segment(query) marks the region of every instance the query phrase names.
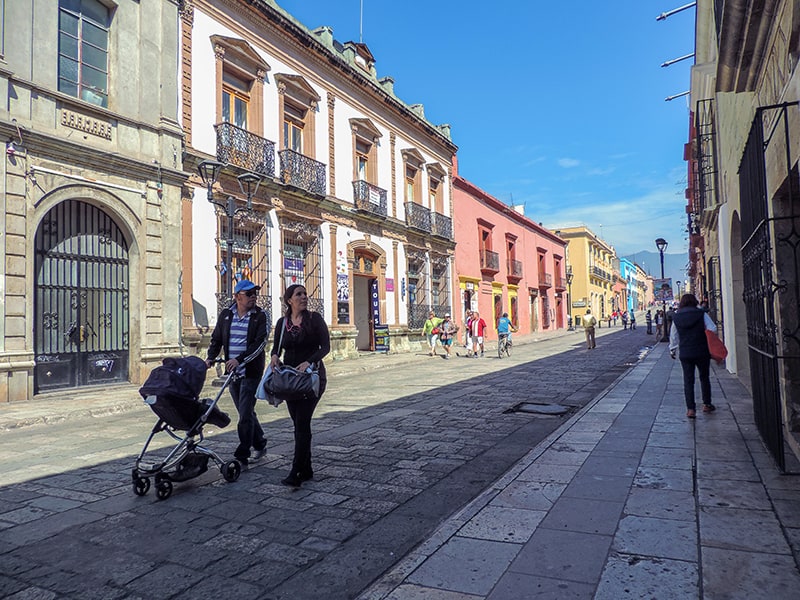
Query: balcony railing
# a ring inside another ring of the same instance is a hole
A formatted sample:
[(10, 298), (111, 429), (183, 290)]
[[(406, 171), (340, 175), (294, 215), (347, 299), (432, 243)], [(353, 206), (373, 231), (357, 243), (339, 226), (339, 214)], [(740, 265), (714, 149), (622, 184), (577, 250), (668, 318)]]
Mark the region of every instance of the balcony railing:
[(432, 231), (433, 235), (450, 240), (454, 239), (453, 238), (452, 218), (435, 212), (431, 214), (433, 215)]
[(552, 274), (546, 273), (540, 273), (538, 278), (540, 287), (545, 287), (547, 288), (552, 287)]
[(363, 180), (357, 180), (353, 182), (354, 200), (355, 207), (359, 210), (382, 216), (387, 216), (387, 191)]
[(480, 254), (480, 261), (481, 269), (485, 271), (498, 272), (500, 263), (498, 253), (490, 250), (482, 250)]
[(405, 203), (405, 208), (406, 222), (407, 226), (419, 230), (429, 233), (431, 232), (431, 211), (427, 208), (421, 205), (414, 203)]
[(597, 278), (609, 281), (613, 280), (612, 279), (611, 274), (600, 268), (592, 265), (591, 270), (591, 274)]
[(555, 277), (555, 286), (557, 290), (561, 290), (562, 291), (567, 289), (567, 286), (566, 279), (557, 274)]
[(271, 141), (254, 134), (230, 123), (221, 123), (214, 126), (216, 134), (216, 146), (217, 160), (224, 163), (228, 163), (268, 177), (274, 177), (275, 169), (275, 144)]
[(509, 259), (507, 262), (507, 266), (508, 276), (519, 279), (523, 277), (523, 267), (522, 262), (517, 260)]
[(280, 174), (283, 184), (291, 185), (306, 191), (322, 196), (326, 194), (326, 170), (324, 164), (289, 149), (285, 149), (278, 152), (280, 163)]

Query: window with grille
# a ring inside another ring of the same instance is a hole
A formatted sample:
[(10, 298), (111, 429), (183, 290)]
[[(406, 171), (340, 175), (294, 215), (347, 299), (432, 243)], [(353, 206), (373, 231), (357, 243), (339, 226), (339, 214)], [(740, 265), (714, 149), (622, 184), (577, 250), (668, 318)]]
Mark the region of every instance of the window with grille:
[(324, 316), (324, 304), (322, 270), (322, 258), (319, 240), (319, 228), (308, 223), (296, 221), (283, 221), (281, 225), (282, 235), (282, 278), (284, 285), (284, 290), (291, 285), (298, 284), (305, 286), (308, 297), (308, 310), (318, 312)]
[(59, 0), (59, 41), (58, 90), (64, 93), (103, 107), (108, 107), (108, 49), (110, 12), (108, 8), (96, 0)]
[(235, 222), (232, 237), (233, 243), (229, 249), (228, 218), (219, 211), (218, 218), (218, 271), (219, 277), (218, 288), (218, 303), (220, 309), (229, 305), (233, 294), (232, 286), (243, 280), (249, 280), (262, 287), (258, 303), (264, 308), (263, 303), (267, 302), (269, 297), (269, 267), (268, 263), (269, 241), (266, 224), (266, 216), (262, 213), (255, 213)]

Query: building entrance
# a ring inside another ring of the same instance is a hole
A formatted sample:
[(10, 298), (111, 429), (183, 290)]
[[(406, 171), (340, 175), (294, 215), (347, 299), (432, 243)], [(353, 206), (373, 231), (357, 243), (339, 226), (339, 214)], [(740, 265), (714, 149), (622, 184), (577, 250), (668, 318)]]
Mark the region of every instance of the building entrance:
[(39, 225), (35, 238), (34, 341), (35, 358), (34, 393), (41, 393), (50, 390), (127, 381), (129, 368), (129, 278), (128, 247), (122, 232), (110, 216), (97, 207), (78, 200), (68, 200), (51, 209)]

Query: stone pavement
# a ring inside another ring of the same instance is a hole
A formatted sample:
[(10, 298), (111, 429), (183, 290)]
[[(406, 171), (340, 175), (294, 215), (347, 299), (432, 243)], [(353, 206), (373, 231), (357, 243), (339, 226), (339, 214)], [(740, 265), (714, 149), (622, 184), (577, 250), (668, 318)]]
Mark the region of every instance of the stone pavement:
[[(155, 419), (132, 388), (66, 400), (56, 397), (0, 409), (0, 501), (0, 598), (196, 598), (200, 596), (301, 600), (370, 598), (453, 600), (533, 597), (531, 590), (555, 589), (554, 598), (626, 597), (687, 598), (783, 597), (798, 578), (788, 544), (798, 545), (798, 483), (775, 472), (754, 430), (747, 393), (725, 372), (715, 370), (714, 393), (719, 412), (690, 423), (683, 418), (680, 370), (660, 344), (640, 362), (653, 338), (642, 333), (602, 328), (597, 350), (585, 351), (580, 332), (516, 341), (511, 359), (436, 359), (423, 354), (377, 356), (331, 363), (331, 383), (314, 419), (315, 480), (294, 491), (279, 484), (291, 459), (292, 432), (284, 409), (258, 408), (270, 438), (267, 457), (251, 465), (234, 485), (225, 483), (216, 469), (177, 487), (166, 501), (132, 495), (129, 469)], [(208, 429), (207, 445), (228, 457), (236, 446), (236, 431)], [(557, 403), (567, 408), (565, 416), (537, 416), (513, 411), (519, 403)], [(223, 409), (233, 410), (225, 394)]]
[(359, 596), (359, 600), (447, 600), (604, 599), (797, 599), (800, 591), (800, 464), (787, 456), (787, 475), (780, 474), (761, 442), (753, 421), (751, 397), (738, 381), (721, 368), (712, 368), (712, 397), (718, 411), (689, 420), (685, 417), (680, 364), (670, 359), (666, 344), (657, 344), (647, 358), (537, 446), (504, 475)]

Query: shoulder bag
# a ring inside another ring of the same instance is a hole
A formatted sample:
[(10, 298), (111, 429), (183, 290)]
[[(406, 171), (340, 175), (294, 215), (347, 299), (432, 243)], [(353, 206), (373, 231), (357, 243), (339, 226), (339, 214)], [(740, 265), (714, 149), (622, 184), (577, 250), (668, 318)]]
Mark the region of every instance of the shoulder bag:
[[(263, 388), (268, 400), (274, 404), (273, 400), (295, 401), (304, 399), (315, 400), (319, 398), (320, 380), (318, 369), (316, 365), (309, 366), (305, 371), (300, 371), (296, 368), (285, 365), (281, 365), (275, 368), (270, 367), (263, 380)], [(278, 351), (280, 357), (286, 320), (282, 323)]]
[(728, 354), (728, 351), (721, 339), (717, 335), (716, 333), (706, 329), (705, 332), (711, 358), (720, 364), (724, 361)]

